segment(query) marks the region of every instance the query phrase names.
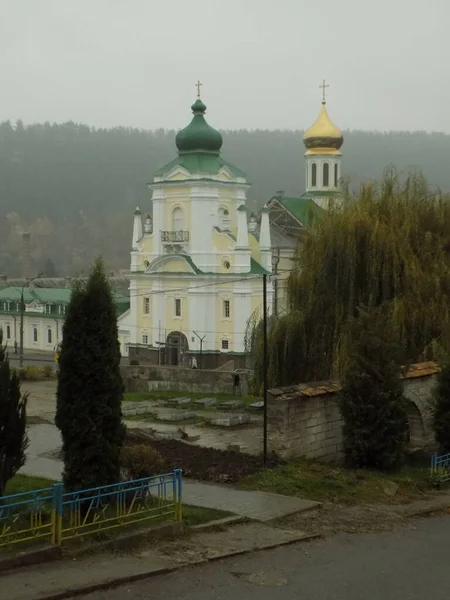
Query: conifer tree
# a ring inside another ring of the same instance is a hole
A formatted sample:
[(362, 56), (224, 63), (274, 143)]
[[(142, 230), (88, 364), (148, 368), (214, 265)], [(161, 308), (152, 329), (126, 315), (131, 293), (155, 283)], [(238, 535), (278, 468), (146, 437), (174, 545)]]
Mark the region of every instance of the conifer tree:
[(352, 467), (391, 470), (401, 466), (404, 460), (407, 442), (407, 415), (404, 403), (401, 369), (403, 354), (399, 341), (399, 336), (388, 310), (384, 307), (358, 311), (360, 316), (352, 322), (347, 342), (347, 360), (341, 382), (342, 388), (339, 396), (341, 413), (343, 418), (344, 451), (347, 464)]
[(25, 463), (25, 454), (28, 443), (26, 432), (26, 410), (28, 394), (21, 392), (19, 379), (15, 370), (11, 370), (9, 363), (6, 346), (3, 345), (3, 334), (0, 328), (0, 498), (3, 494), (6, 484)]
[(64, 485), (71, 490), (84, 489), (113, 483), (120, 480), (120, 453), (125, 433), (122, 421), (121, 404), (124, 389), (120, 371), (120, 353), (117, 326), (117, 318), (113, 295), (102, 262), (99, 258), (93, 265), (87, 284), (76, 282), (66, 316), (59, 365), (56, 424), (62, 433), (64, 462)]
[(433, 420), (435, 436), (441, 452), (446, 454), (450, 452), (450, 359), (447, 359), (438, 376), (437, 386), (434, 391), (435, 401)]

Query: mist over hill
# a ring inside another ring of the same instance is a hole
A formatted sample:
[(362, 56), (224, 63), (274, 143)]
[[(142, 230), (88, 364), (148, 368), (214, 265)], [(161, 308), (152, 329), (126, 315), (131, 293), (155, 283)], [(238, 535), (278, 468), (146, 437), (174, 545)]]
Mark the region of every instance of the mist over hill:
[[(160, 130), (148, 131), (127, 128), (97, 129), (74, 123), (56, 124), (45, 123), (26, 126), (19, 120), (15, 125), (4, 121), (0, 126), (0, 272), (10, 276), (23, 274), (22, 232), (30, 231), (32, 273), (53, 269), (49, 275), (75, 274), (85, 271), (94, 255), (102, 253), (111, 270), (128, 267), (133, 211), (138, 205), (144, 214), (150, 210), (150, 192), (146, 186), (156, 170), (176, 156), (175, 131)], [(413, 166), (422, 170), (430, 183), (446, 191), (450, 190), (450, 134), (418, 132), (386, 132), (345, 131), (344, 136), (343, 155), (343, 174), (354, 185), (380, 177), (385, 166), (393, 163), (399, 170)], [(301, 194), (304, 190), (304, 149), (301, 131), (238, 130), (222, 132), (224, 136), (223, 156), (247, 173), (252, 186), (248, 193), (252, 207), (261, 206), (279, 189), (290, 195)]]

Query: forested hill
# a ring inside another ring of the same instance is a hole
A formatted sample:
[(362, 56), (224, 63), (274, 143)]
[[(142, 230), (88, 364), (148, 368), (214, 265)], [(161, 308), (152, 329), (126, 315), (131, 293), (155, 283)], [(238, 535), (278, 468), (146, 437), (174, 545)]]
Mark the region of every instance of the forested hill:
[[(73, 123), (24, 125), (5, 122), (0, 125), (0, 273), (21, 275), (22, 269), (21, 231), (31, 231), (33, 270), (40, 271), (49, 258), (54, 263), (58, 274), (72, 274), (86, 268), (94, 254), (103, 253), (111, 269), (128, 267), (133, 210), (138, 204), (144, 213), (149, 210), (150, 196), (146, 184), (157, 169), (175, 156), (174, 131), (145, 131), (122, 128), (95, 129)], [(420, 168), (432, 184), (450, 191), (450, 135), (405, 132), (377, 133), (353, 131), (345, 132), (343, 172), (354, 183), (379, 177), (386, 165), (393, 164), (399, 169), (411, 166)], [(261, 205), (278, 190), (293, 195), (304, 192), (304, 150), (301, 131), (224, 131), (223, 155), (246, 172), (253, 185), (248, 195), (254, 205)]]

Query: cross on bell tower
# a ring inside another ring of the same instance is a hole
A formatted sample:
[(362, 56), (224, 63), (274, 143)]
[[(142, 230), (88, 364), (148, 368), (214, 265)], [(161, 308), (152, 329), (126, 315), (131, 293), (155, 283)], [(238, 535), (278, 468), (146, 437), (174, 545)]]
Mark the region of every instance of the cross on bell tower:
[(326, 80), (324, 79), (322, 84), (318, 87), (322, 89), (322, 104), (326, 104), (326, 88), (330, 87), (327, 83), (326, 85)]

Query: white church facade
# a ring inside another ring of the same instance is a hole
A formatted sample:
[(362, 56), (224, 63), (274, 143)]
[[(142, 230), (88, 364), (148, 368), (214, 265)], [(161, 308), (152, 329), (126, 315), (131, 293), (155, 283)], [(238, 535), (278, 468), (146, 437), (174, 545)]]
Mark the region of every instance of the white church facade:
[[(199, 96), (192, 106), (193, 118), (189, 125), (176, 135), (177, 157), (158, 171), (149, 185), (151, 192), (151, 211), (135, 211), (133, 228), (130, 273), (130, 309), (117, 320), (122, 354), (131, 357), (144, 357), (154, 363), (214, 368), (227, 363), (232, 368), (244, 366), (247, 325), (251, 316), (262, 312), (263, 278), (271, 273), (272, 247), (268, 209), (263, 210), (258, 231), (249, 223), (247, 203), (248, 182), (244, 173), (221, 156), (222, 135), (207, 124), (205, 117), (206, 107)], [(269, 311), (272, 298), (272, 285), (267, 285)]]

